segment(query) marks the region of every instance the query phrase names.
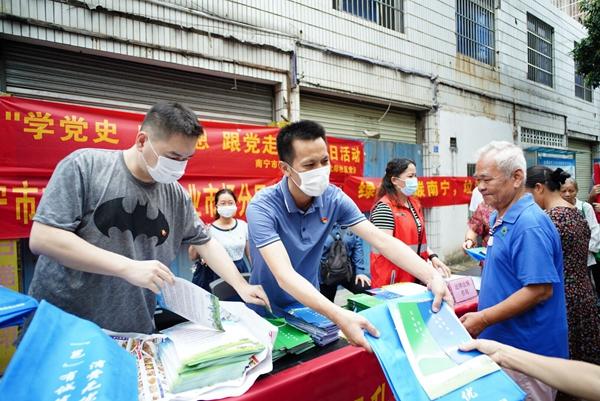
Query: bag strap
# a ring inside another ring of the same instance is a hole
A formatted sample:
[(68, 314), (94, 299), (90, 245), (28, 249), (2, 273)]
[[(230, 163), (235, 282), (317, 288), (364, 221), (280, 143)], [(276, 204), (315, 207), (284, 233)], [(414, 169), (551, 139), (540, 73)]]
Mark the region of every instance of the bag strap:
[[(417, 255), (421, 255), (421, 249), (423, 237), (423, 229), (424, 221), (421, 220), (415, 208), (409, 198), (407, 198), (408, 205), (416, 225), (417, 225), (418, 237)], [(417, 218), (419, 220), (421, 225), (419, 230), (419, 226), (417, 222)]]

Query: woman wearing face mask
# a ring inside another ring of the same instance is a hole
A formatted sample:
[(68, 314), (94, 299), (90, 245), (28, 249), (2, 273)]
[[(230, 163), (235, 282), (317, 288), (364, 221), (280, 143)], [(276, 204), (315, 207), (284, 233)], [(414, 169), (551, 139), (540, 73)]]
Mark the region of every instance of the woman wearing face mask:
[[(224, 188), (215, 193), (215, 200), (216, 208), (215, 219), (209, 228), (209, 234), (223, 246), (240, 272), (243, 273), (250, 271), (249, 267), (244, 259), (244, 254), (250, 262), (248, 243), (248, 230), (246, 222), (235, 218), (237, 211), (237, 199), (234, 193), (230, 189)], [(209, 283), (218, 278), (216, 274), (201, 261), (198, 261), (198, 256), (191, 246), (189, 252), (190, 259), (196, 260), (193, 282), (203, 288), (209, 290)]]
[[(434, 267), (445, 277), (450, 277), (450, 270), (428, 246), (422, 208), (419, 201), (412, 195), (416, 192), (418, 185), (415, 163), (411, 160), (402, 158), (389, 161), (386, 168), (386, 172), (378, 192), (378, 198), (371, 212), (370, 220), (376, 227), (402, 241), (409, 246), (425, 260), (430, 260)], [(370, 256), (371, 264), (372, 287), (376, 288), (398, 282), (414, 282), (415, 278), (410, 274), (381, 255), (376, 249), (372, 248)]]

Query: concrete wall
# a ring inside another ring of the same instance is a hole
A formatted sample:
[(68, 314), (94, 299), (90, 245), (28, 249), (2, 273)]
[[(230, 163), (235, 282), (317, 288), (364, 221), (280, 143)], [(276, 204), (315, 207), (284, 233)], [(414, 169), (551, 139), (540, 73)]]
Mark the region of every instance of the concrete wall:
[[(315, 0), (266, 1), (262, 0), (102, 0), (71, 2), (44, 0), (1, 0), (0, 32), (8, 38), (32, 41), (53, 46), (63, 45), (83, 51), (148, 63), (172, 66), (198, 72), (268, 83), (276, 87), (277, 118), (296, 119), (300, 113), (299, 91), (313, 89), (332, 95), (359, 99), (421, 111), (424, 170), (426, 175), (464, 175), (475, 149), (493, 139), (512, 140), (519, 126), (563, 134), (568, 130), (593, 136), (599, 135), (599, 93), (595, 90), (593, 103), (579, 99), (574, 96), (574, 65), (571, 53), (574, 42), (587, 34), (582, 26), (546, 0), (501, 0), (495, 12), (496, 65), (487, 65), (456, 53), (456, 0), (404, 1), (404, 32), (393, 31), (345, 12), (334, 10), (331, 1)], [(553, 27), (554, 83), (549, 87), (527, 80), (527, 12)], [(456, 227), (463, 226), (466, 213), (464, 206), (428, 211), (430, 243), (448, 252), (459, 244)], [(448, 145), (450, 136), (457, 136), (458, 148), (456, 153), (449, 152)]]

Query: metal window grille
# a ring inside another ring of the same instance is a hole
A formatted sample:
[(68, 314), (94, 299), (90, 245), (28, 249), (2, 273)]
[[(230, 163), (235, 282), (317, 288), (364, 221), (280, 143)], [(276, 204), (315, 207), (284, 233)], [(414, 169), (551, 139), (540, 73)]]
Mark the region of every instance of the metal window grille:
[(564, 134), (555, 133), (522, 127), (520, 134), (520, 143), (523, 144), (535, 145), (549, 147), (558, 148), (562, 148), (566, 147), (566, 138)]
[(346, 12), (358, 17), (371, 21), (381, 26), (400, 32), (404, 32), (404, 19), (403, 0), (333, 0), (333, 9)]
[(476, 168), (476, 164), (474, 163), (467, 163), (467, 176), (469, 177), (473, 177), (475, 174)]
[(484, 63), (491, 65), (495, 65), (495, 0), (456, 0), (456, 24), (457, 52)]
[(577, 65), (575, 65), (575, 96), (589, 102), (593, 102), (593, 89), (591, 85), (585, 82), (585, 77), (581, 74), (577, 73)]
[(579, 22), (583, 24), (584, 18), (585, 16), (582, 10), (580, 5), (582, 2), (582, 0), (552, 0), (553, 4), (562, 11)]
[(527, 15), (528, 31), (528, 79), (551, 87), (553, 86), (553, 28), (536, 17), (528, 13)]

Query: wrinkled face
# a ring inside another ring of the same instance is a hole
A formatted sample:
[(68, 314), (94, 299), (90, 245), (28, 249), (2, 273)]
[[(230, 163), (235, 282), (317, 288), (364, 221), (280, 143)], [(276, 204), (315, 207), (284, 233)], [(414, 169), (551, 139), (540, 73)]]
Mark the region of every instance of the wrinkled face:
[(476, 164), (476, 168), (475, 177), (477, 181), (478, 188), (484, 199), (485, 203), (498, 210), (504, 210), (511, 202), (520, 188), (523, 182), (523, 173), (518, 170), (508, 177), (498, 168), (496, 162), (492, 157), (484, 155)]
[(576, 202), (577, 190), (573, 184), (573, 183), (567, 181), (566, 183), (561, 186), (561, 191), (560, 189), (561, 196), (563, 199), (570, 203), (574, 205)]
[(284, 174), (289, 177), (290, 175), (295, 183), (301, 184), (301, 179), (298, 173), (306, 172), (309, 171), (324, 167), (330, 164), (326, 142), (322, 138), (318, 138), (315, 140), (303, 140), (295, 139), (292, 143), (294, 150), (294, 158), (291, 164), (292, 169), (288, 168), (284, 168)]

